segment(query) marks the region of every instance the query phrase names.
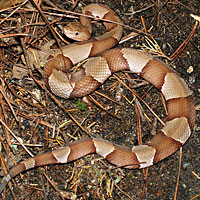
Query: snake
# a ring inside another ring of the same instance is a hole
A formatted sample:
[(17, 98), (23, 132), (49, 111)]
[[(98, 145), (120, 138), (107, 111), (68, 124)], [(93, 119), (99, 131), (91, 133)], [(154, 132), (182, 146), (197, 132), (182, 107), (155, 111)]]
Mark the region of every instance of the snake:
[[(114, 73), (125, 70), (136, 73), (142, 78), (146, 80), (159, 90), (164, 97), (167, 107), (167, 115), (164, 121), (164, 125), (152, 139), (144, 144), (133, 146), (132, 148), (114, 144), (102, 138), (84, 138), (68, 144), (67, 146), (59, 148), (50, 152), (44, 153), (20, 162), (9, 170), (9, 173), (4, 176), (0, 185), (0, 192), (2, 192), (10, 180), (21, 172), (40, 166), (61, 163), (67, 163), (78, 159), (86, 155), (93, 153), (97, 153), (115, 166), (133, 169), (145, 168), (155, 164), (171, 155), (183, 146), (191, 135), (195, 122), (195, 107), (191, 91), (186, 83), (169, 65), (147, 53), (131, 48), (112, 48), (120, 41), (123, 31), (121, 21), (114, 11), (103, 5), (99, 4), (89, 4), (83, 8), (78, 25), (72, 23), (64, 28), (64, 33), (71, 38), (79, 41), (56, 50), (51, 58), (49, 58), (44, 67), (44, 72), (43, 76), (46, 86), (56, 95), (62, 98), (68, 99), (85, 96), (93, 92), (101, 85)], [(97, 37), (90, 38), (92, 30), (91, 20), (90, 16), (102, 21), (105, 27), (105, 33)], [(67, 73), (70, 67), (86, 59), (89, 58), (80, 69), (71, 74)], [(74, 29), (77, 25), (78, 29)]]

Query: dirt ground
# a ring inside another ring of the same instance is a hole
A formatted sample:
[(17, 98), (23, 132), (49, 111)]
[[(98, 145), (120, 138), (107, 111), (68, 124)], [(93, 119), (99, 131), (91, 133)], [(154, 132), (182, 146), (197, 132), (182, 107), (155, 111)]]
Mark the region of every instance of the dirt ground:
[[(42, 88), (43, 80), (41, 71), (37, 69), (32, 69), (33, 77), (29, 75), (19, 79), (12, 77), (14, 63), (22, 64), (23, 51), (18, 50), (22, 43), (26, 48), (31, 47), (39, 48), (53, 37), (45, 24), (42, 19), (36, 8), (27, 5), (10, 15), (14, 9), (1, 12), (1, 17), (0, 30), (1, 34), (14, 34), (20, 29), (22, 33), (30, 33), (28, 37), (15, 37), (14, 41), (1, 41), (0, 55), (1, 59), (1, 91), (4, 90), (7, 97), (1, 95), (1, 112), (2, 118), (17, 137), (21, 138), (25, 144), (33, 144), (26, 147), (35, 155), (54, 149), (80, 138), (88, 137), (71, 119), (65, 110), (58, 106), (59, 101), (81, 125), (88, 130), (93, 137), (99, 136), (115, 143), (130, 146), (138, 144), (137, 131), (141, 128), (143, 142), (148, 141), (154, 133), (161, 125), (146, 107), (113, 76), (108, 79), (105, 84), (92, 94), (88, 99), (92, 97), (114, 115), (109, 114), (90, 101), (88, 104), (84, 98), (69, 100), (54, 98)], [(12, 186), (12, 191), (7, 187), (0, 199), (64, 199), (91, 200), (100, 199), (127, 200), (131, 199), (158, 200), (169, 200), (173, 199), (184, 200), (200, 199), (200, 76), (200, 30), (198, 26), (189, 42), (176, 59), (170, 60), (161, 56), (162, 61), (169, 63), (180, 75), (186, 81), (193, 92), (197, 112), (196, 124), (192, 135), (182, 149), (170, 157), (147, 169), (130, 170), (116, 167), (97, 155), (89, 155), (69, 164), (46, 166), (34, 169), (14, 178), (11, 182)], [(125, 26), (123, 37), (132, 32), (143, 28), (142, 18), (148, 32), (156, 41), (165, 55), (169, 57), (180, 47), (191, 33), (196, 22), (189, 14), (200, 15), (200, 5), (199, 0), (167, 0), (163, 1), (141, 0), (109, 0), (103, 1), (79, 1), (73, 10), (73, 1), (56, 1), (56, 5), (78, 13), (83, 6), (93, 2), (104, 4), (115, 11), (120, 17)], [(162, 119), (166, 116), (159, 92), (149, 84), (136, 75), (121, 72), (116, 75), (136, 91)], [(15, 162), (31, 157), (16, 142), (9, 134), (5, 127), (0, 126), (1, 160), (4, 159), (7, 168), (11, 168)], [(44, 1), (40, 6), (50, 21), (59, 20), (53, 27), (57, 28), (58, 24), (62, 25), (73, 20), (68, 17), (61, 17), (62, 11), (48, 9), (50, 1)], [(144, 45), (148, 45), (143, 33), (119, 45), (144, 50)], [(99, 94), (103, 94), (115, 100), (117, 93), (121, 98), (118, 105)], [(136, 105), (140, 107), (141, 111), (140, 117), (141, 121), (141, 127), (138, 124), (138, 116), (135, 111)], [(9, 100), (19, 120), (17, 124), (8, 103)], [(94, 35), (99, 33), (99, 29), (103, 30), (101, 25), (97, 24), (94, 28)], [(24, 24), (37, 23), (38, 24), (27, 28)], [(35, 91), (39, 96), (39, 100), (34, 100)], [(12, 143), (12, 151), (8, 145), (8, 140)], [(3, 166), (1, 165), (1, 177), (4, 173)], [(18, 27), (20, 23), (21, 27), (17, 29), (11, 27)], [(179, 160), (182, 155), (181, 164)], [(178, 174), (180, 166), (180, 177)], [(52, 184), (58, 189), (56, 191)], [(60, 14), (56, 17), (55, 13)], [(119, 119), (115, 116), (116, 112)]]

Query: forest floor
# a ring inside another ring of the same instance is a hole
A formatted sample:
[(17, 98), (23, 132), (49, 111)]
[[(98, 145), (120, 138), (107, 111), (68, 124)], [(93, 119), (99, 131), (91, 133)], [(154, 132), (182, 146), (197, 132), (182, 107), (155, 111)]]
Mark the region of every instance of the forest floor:
[[(153, 53), (152, 47), (148, 46), (150, 41), (162, 50), (162, 56), (155, 52), (153, 54), (172, 66), (182, 78), (186, 81), (193, 92), (197, 113), (196, 122), (193, 133), (182, 149), (166, 159), (147, 169), (132, 170), (121, 168), (117, 168), (96, 154), (86, 156), (76, 161), (67, 164), (46, 166), (34, 169), (17, 176), (11, 182), (11, 191), (7, 185), (2, 195), (2, 199), (70, 199), (79, 200), (84, 199), (89, 200), (102, 199), (127, 200), (131, 199), (136, 200), (140, 199), (147, 200), (169, 200), (173, 199), (184, 200), (200, 199), (200, 80), (200, 31), (198, 23), (189, 14), (200, 15), (200, 5), (199, 0), (169, 0), (163, 1), (141, 0), (112, 0), (76, 1), (77, 4), (65, 0), (55, 1), (44, 0), (40, 5), (42, 12), (52, 23), (52, 27), (59, 32), (59, 26), (73, 20), (66, 11), (81, 12), (81, 8), (91, 3), (102, 3), (116, 12), (125, 26), (123, 37), (133, 32), (140, 33), (131, 39), (118, 45), (118, 47), (130, 47)], [(9, 4), (1, 8), (0, 35), (12, 34), (8, 37), (1, 39), (0, 55), (1, 61), (1, 84), (0, 97), (1, 105), (0, 109), (1, 119), (7, 126), (0, 125), (1, 161), (1, 176), (5, 175), (5, 165), (8, 169), (20, 161), (30, 157), (10, 134), (8, 127), (21, 140), (34, 155), (54, 149), (80, 138), (84, 138), (88, 135), (72, 120), (69, 114), (76, 120), (94, 137), (101, 137), (119, 145), (130, 146), (138, 144), (137, 134), (141, 131), (143, 143), (152, 137), (154, 131), (162, 127), (145, 105), (141, 102), (125, 87), (120, 83), (123, 81), (137, 92), (150, 107), (163, 119), (166, 115), (160, 93), (148, 83), (135, 74), (124, 72), (120, 72), (108, 79), (103, 86), (86, 98), (67, 100), (59, 98), (44, 90), (41, 66), (22, 70), (25, 66), (26, 58), (30, 48), (40, 49), (47, 41), (54, 39), (36, 6), (28, 2), (20, 7), (21, 3), (9, 9)], [(99, 33), (99, 29), (103, 30), (102, 25), (98, 23), (94, 29), (94, 35)], [(137, 32), (145, 27), (148, 34)], [(92, 99), (96, 100), (104, 109), (95, 104)], [(195, 30), (187, 44), (187, 39), (195, 28)], [(61, 45), (67, 45), (62, 40)], [(183, 45), (183, 51), (178, 48)], [(108, 96), (115, 101), (109, 101)], [(134, 111), (140, 109), (140, 114)], [(16, 0), (16, 3), (25, 1)], [(67, 17), (62, 16), (67, 13)], [(117, 103), (115, 98), (119, 98)]]

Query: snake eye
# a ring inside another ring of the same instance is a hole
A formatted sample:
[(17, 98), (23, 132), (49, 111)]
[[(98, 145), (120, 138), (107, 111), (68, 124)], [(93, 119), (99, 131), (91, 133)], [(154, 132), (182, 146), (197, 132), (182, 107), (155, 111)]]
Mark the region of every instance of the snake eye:
[(75, 32), (76, 37), (78, 34), (79, 36), (79, 32)]

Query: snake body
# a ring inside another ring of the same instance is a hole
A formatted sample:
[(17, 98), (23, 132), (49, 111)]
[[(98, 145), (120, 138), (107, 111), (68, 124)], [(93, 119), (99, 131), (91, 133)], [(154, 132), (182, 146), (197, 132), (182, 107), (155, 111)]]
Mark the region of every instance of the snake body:
[[(165, 125), (150, 141), (145, 144), (136, 146), (129, 148), (120, 146), (99, 138), (89, 138), (76, 141), (65, 147), (33, 157), (21, 162), (9, 170), (9, 173), (4, 177), (0, 186), (0, 192), (2, 192), (6, 185), (13, 177), (26, 170), (39, 166), (60, 163), (67, 163), (91, 153), (96, 153), (102, 156), (111, 163), (117, 166), (124, 167), (131, 169), (136, 168), (144, 168), (153, 165), (169, 156), (175, 152), (187, 141), (191, 134), (195, 123), (195, 108), (191, 91), (184, 80), (177, 75), (168, 65), (150, 55), (144, 53), (130, 48), (109, 49), (117, 44), (121, 37), (122, 31), (121, 21), (113, 11), (102, 5), (96, 4), (90, 4), (83, 9), (83, 14), (90, 15), (101, 19), (110, 20), (117, 23), (111, 23), (105, 22), (106, 31), (104, 35), (90, 40), (66, 46), (62, 48), (62, 53), (59, 49), (54, 55), (54, 58), (50, 59), (46, 64), (44, 70), (44, 80), (49, 89), (57, 95), (63, 98), (68, 98), (81, 97), (90, 93), (100, 86), (106, 79), (114, 73), (121, 70), (128, 70), (138, 74), (157, 88), (164, 95), (167, 105), (168, 115), (165, 120)], [(65, 73), (69, 67), (89, 57), (92, 57), (83, 65), (82, 69), (71, 75)], [(88, 18), (82, 17), (81, 21), (86, 24), (91, 22)]]

